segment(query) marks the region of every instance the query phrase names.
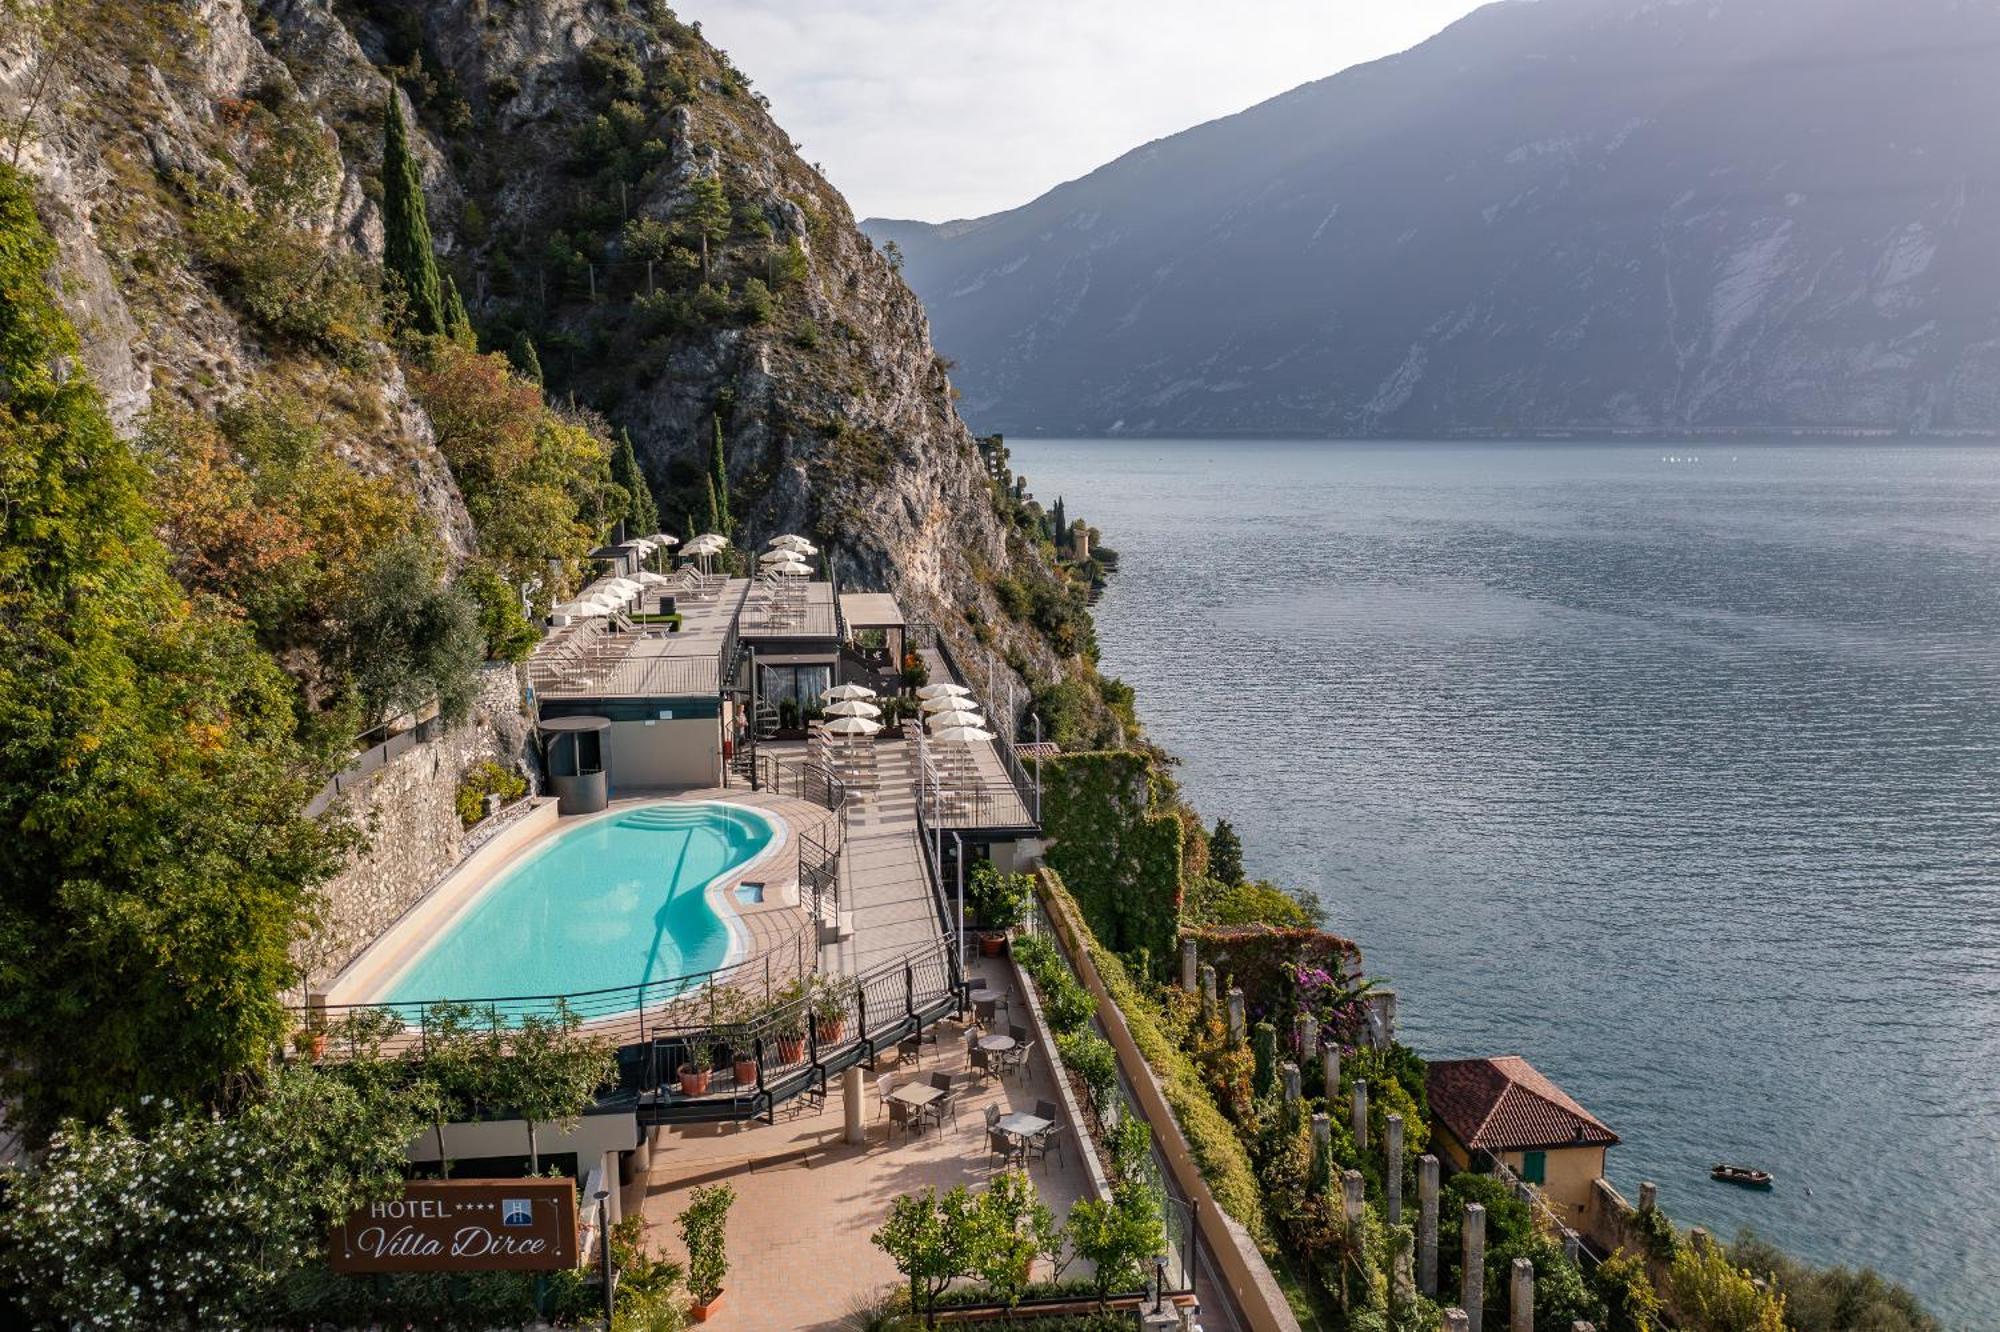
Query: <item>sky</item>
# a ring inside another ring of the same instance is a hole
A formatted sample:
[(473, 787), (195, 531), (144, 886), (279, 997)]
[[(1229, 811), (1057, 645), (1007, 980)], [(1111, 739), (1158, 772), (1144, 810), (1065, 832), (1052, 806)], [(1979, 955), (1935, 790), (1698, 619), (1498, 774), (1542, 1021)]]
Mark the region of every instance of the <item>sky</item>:
[(846, 197), (857, 215), (944, 221), (1015, 207), (1152, 139), (1234, 112), (1342, 68), (1411, 47), (1477, 6), (1474, 0), (1241, 0), (1227, 5), (1174, 0), (682, 0), (676, 11), (729, 53), (771, 103), (776, 119)]

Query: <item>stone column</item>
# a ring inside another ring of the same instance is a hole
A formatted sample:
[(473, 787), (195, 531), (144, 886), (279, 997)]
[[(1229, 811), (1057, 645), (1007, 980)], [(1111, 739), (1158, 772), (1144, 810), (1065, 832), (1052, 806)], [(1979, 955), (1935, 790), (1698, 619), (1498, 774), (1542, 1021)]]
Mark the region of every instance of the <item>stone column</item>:
[(1181, 943), (1181, 988), (1191, 993), (1195, 990), (1198, 982), (1197, 942), (1192, 938), (1182, 938)]
[(1456, 1307), (1448, 1307), (1442, 1311), (1441, 1329), (1445, 1332), (1469, 1332), (1473, 1325), (1465, 1311)]
[(1403, 1153), (1404, 1122), (1400, 1114), (1389, 1114), (1386, 1119), (1384, 1151), (1384, 1182), (1386, 1217), (1390, 1225), (1400, 1224), (1401, 1216), (1402, 1174), (1401, 1160)]
[(1323, 1062), (1324, 1096), (1330, 1109), (1336, 1106), (1339, 1098), (1341, 1063), (1341, 1053), (1338, 1044), (1330, 1042), (1325, 1048)]
[(1653, 1210), (1657, 1205), (1658, 1185), (1649, 1181), (1641, 1183), (1639, 1190), (1638, 1210), (1642, 1212)]
[(1520, 1257), (1512, 1261), (1510, 1280), (1510, 1332), (1534, 1332), (1534, 1268), (1531, 1259)]
[(1301, 1063), (1308, 1061), (1318, 1049), (1318, 1020), (1310, 1014), (1303, 1014), (1297, 1018), (1297, 1047), (1298, 1057)]
[(1217, 983), (1215, 970), (1212, 964), (1201, 964), (1199, 968), (1200, 986), (1204, 1002), (1212, 1008), (1217, 1002)]
[(1464, 1208), (1462, 1223), (1462, 1274), (1460, 1300), (1469, 1320), (1469, 1332), (1481, 1332), (1484, 1300), (1485, 1212), (1481, 1204), (1469, 1203)]
[(1352, 1085), (1352, 1127), (1356, 1150), (1366, 1149), (1368, 1142), (1368, 1085), (1365, 1079), (1356, 1079)]
[(1371, 1030), (1375, 1036), (1378, 1048), (1387, 1048), (1394, 1043), (1397, 1012), (1397, 997), (1394, 989), (1378, 989), (1370, 993)]
[(1698, 1254), (1703, 1254), (1707, 1251), (1710, 1241), (1709, 1233), (1705, 1228), (1696, 1226), (1690, 1229), (1688, 1236), (1690, 1246)]
[(857, 1065), (843, 1071), (841, 1084), (844, 1118), (844, 1141), (851, 1145), (860, 1145), (866, 1142), (863, 1081), (861, 1068)]
[(1433, 1298), (1437, 1295), (1438, 1255), (1439, 1161), (1434, 1154), (1423, 1154), (1417, 1160), (1417, 1181), (1419, 1212), (1417, 1232), (1418, 1272), (1418, 1287), (1423, 1294)]
[(1228, 1008), (1228, 1035), (1231, 1042), (1240, 1042), (1245, 1039), (1246, 1031), (1244, 993), (1240, 987), (1232, 987), (1228, 992), (1227, 998)]
[(1311, 1136), (1313, 1149), (1316, 1159), (1321, 1153), (1330, 1152), (1330, 1117), (1324, 1113), (1314, 1113), (1311, 1117)]
[(1357, 1170), (1347, 1170), (1342, 1177), (1342, 1183), (1345, 1217), (1350, 1226), (1359, 1224), (1362, 1218), (1365, 1196), (1365, 1177)]
[(1289, 1106), (1296, 1104), (1300, 1099), (1301, 1092), (1299, 1065), (1291, 1061), (1285, 1061), (1279, 1066), (1283, 1103)]
[(1580, 1263), (1581, 1240), (1579, 1234), (1575, 1230), (1565, 1227), (1562, 1233), (1562, 1244), (1565, 1256), (1572, 1264)]

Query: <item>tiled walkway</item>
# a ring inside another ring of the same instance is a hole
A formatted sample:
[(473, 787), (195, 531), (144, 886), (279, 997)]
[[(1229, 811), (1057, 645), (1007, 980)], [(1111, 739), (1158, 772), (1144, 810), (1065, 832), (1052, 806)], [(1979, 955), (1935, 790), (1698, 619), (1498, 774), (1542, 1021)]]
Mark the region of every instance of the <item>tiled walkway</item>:
[[(951, 1071), (960, 1101), (957, 1120), (912, 1136), (890, 1131), (872, 1074), (863, 1073), (865, 1145), (843, 1143), (843, 1104), (837, 1079), (823, 1111), (781, 1109), (778, 1124), (748, 1128), (710, 1125), (660, 1131), (643, 1208), (651, 1248), (684, 1259), (674, 1220), (697, 1185), (726, 1180), (738, 1194), (726, 1228), (730, 1270), (723, 1302), (711, 1322), (720, 1329), (811, 1329), (833, 1332), (851, 1309), (886, 1292), (900, 1280), (888, 1255), (869, 1241), (895, 1197), (929, 1187), (983, 1186), (999, 1168), (986, 1149), (982, 1117), (987, 1104), (1032, 1112), (1038, 1100), (1058, 1101), (1043, 1052), (1036, 1051), (1025, 1080), (976, 1077), (967, 1070), (961, 1030), (949, 1021), (934, 1028), (939, 1038), (912, 1068), (881, 1067), (897, 1086), (937, 1070)], [(1063, 1153), (1034, 1164), (1029, 1174), (1059, 1218), (1090, 1188), (1073, 1138)], [(980, 963), (997, 986), (1003, 976), (1018, 1001), (1010, 966), (1002, 961)]]

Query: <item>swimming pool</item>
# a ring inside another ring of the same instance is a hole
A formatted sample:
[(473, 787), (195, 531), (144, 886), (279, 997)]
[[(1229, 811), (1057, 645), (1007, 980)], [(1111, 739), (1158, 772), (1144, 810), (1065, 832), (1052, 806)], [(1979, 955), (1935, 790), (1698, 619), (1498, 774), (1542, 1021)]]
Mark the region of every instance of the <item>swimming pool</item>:
[(754, 861), (781, 836), (778, 824), (755, 810), (721, 803), (661, 802), (615, 811), (557, 833), (489, 883), (373, 998), (378, 1002), (407, 1003), (435, 1000), (566, 994), (667, 980), (724, 966), (740, 955), (731, 921), (719, 914), (707, 888), (717, 879)]

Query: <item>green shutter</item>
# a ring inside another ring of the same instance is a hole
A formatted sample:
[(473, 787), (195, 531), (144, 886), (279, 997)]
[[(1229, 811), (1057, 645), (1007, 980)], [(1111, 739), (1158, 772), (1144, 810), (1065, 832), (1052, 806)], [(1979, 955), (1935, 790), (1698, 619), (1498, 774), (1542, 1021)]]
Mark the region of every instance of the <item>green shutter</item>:
[(1525, 1181), (1540, 1186), (1545, 1182), (1546, 1168), (1546, 1153), (1542, 1151), (1524, 1152), (1523, 1161), (1522, 1176)]

